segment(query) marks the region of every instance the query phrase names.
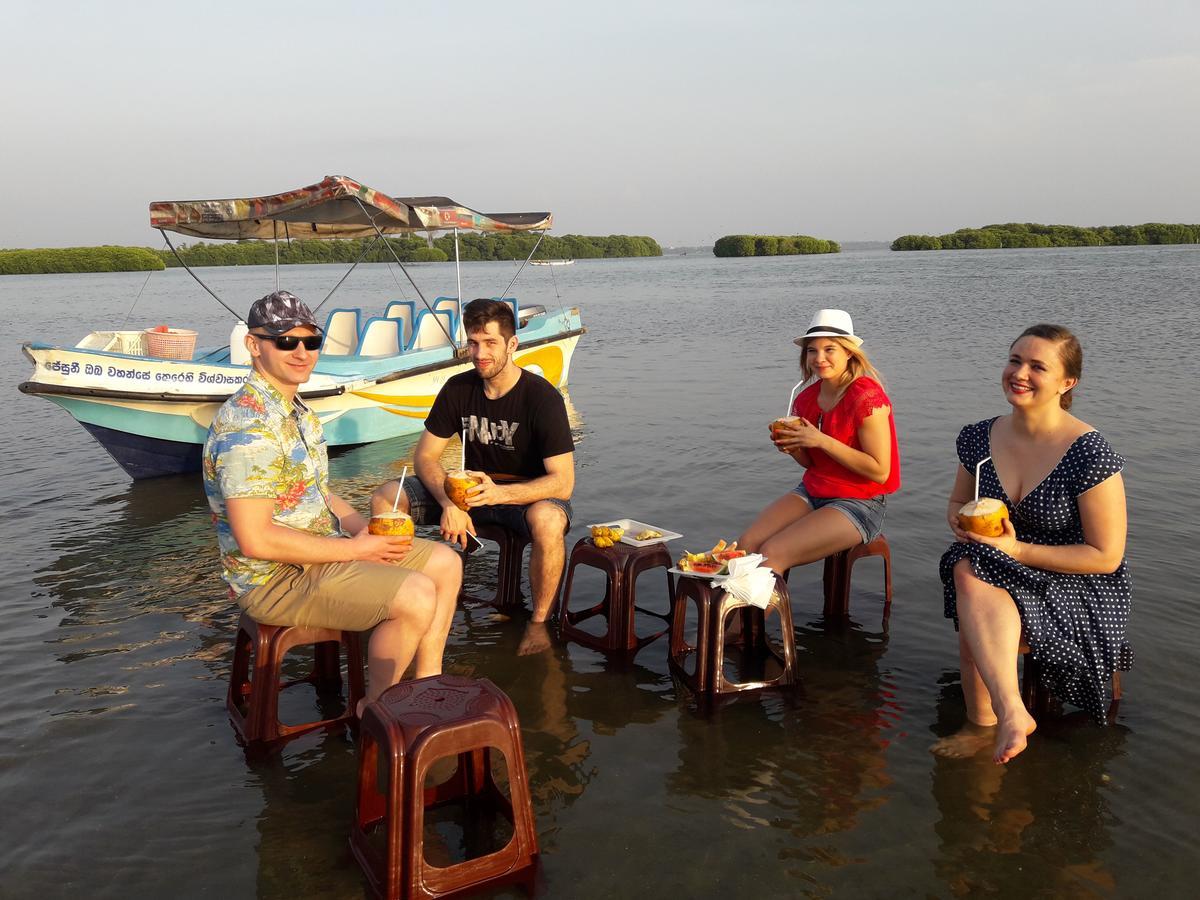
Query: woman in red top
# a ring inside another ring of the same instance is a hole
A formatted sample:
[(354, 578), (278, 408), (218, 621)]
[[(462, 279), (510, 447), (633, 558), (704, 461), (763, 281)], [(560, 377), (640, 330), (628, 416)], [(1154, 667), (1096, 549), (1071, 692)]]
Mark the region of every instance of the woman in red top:
[(779, 573), (874, 539), (882, 530), (887, 496), (900, 486), (900, 464), (891, 403), (879, 381), (880, 376), (861, 349), (862, 339), (854, 334), (851, 316), (842, 310), (818, 310), (805, 334), (794, 340), (801, 348), (801, 370), (805, 380), (815, 377), (816, 381), (797, 395), (791, 408), (794, 419), (772, 427), (772, 439), (777, 448), (806, 469), (802, 483), (764, 509), (739, 539), (739, 547), (764, 554), (768, 565)]

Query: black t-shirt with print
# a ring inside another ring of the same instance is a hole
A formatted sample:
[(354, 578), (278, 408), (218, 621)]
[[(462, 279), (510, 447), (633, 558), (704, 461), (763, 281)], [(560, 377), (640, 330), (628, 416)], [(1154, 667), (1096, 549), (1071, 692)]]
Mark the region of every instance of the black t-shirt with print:
[(515, 386), (502, 397), (492, 400), (485, 397), (482, 378), (473, 370), (450, 377), (438, 394), (424, 425), (429, 432), (440, 438), (448, 438), (466, 429), (466, 468), (494, 475), (506, 475), (527, 479), (546, 475), (543, 459), (574, 451), (574, 447), (563, 398), (549, 382), (537, 374), (523, 370)]

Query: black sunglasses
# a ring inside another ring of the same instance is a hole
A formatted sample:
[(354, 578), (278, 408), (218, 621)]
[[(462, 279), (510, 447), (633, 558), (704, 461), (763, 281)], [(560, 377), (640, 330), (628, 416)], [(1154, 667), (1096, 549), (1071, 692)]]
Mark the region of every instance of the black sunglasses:
[(307, 351), (317, 351), (321, 349), (324, 339), (323, 335), (300, 336), (294, 335), (287, 335), (275, 336), (254, 333), (253, 335), (256, 339), (270, 341), (281, 351), (294, 351), (301, 342)]

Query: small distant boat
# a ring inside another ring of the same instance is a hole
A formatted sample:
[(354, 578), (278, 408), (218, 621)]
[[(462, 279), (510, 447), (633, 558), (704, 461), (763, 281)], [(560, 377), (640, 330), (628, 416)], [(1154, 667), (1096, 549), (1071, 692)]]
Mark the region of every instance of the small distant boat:
[[(202, 445), (214, 413), (249, 375), (249, 354), (244, 345), (245, 323), (237, 321), (227, 345), (195, 350), (196, 331), (185, 329), (116, 330), (110, 323), (74, 344), (29, 342), (22, 349), (35, 368), (29, 380), (18, 386), (23, 393), (41, 396), (67, 410), (134, 480), (199, 470)], [(350, 306), (329, 311), (321, 357), (299, 394), (320, 418), (329, 446), (353, 446), (420, 431), (439, 387), (451, 376), (470, 369), (458, 296), (438, 297), (430, 303), (417, 288), (419, 301), (392, 300), (380, 314)], [(479, 213), (444, 197), (392, 197), (340, 176), (330, 176), (320, 183), (278, 195), (228, 200), (157, 202), (150, 205), (151, 227), (208, 239), (357, 238), (451, 230), (457, 231), (504, 232), (545, 231), (553, 222), (550, 213)], [(520, 344), (513, 361), (541, 375), (559, 389), (565, 388), (573, 352), (584, 330), (577, 307), (554, 310), (504, 297), (514, 307)]]
[(543, 266), (564, 266), (574, 264), (575, 260), (572, 258), (567, 259), (538, 259), (530, 260), (530, 265)]

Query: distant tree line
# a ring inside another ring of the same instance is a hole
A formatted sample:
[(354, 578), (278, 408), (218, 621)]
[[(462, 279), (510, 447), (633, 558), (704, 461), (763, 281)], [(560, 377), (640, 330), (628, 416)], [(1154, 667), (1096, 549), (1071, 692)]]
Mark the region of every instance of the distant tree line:
[(890, 249), (897, 251), (1102, 246), (1115, 246), (1200, 243), (1200, 225), (1152, 223), (1145, 224), (1089, 227), (1030, 223), (990, 224), (979, 229), (967, 228), (939, 236), (915, 234), (904, 235), (894, 240)]
[(164, 262), (154, 250), (138, 247), (101, 246), (91, 247), (0, 250), (0, 275), (104, 272), (127, 271), (147, 271), (164, 269)]
[[(538, 247), (534, 259), (581, 258), (606, 258), (662, 255), (661, 247), (650, 237), (625, 235), (595, 236), (568, 235), (557, 237), (546, 235)], [(178, 248), (180, 256), (190, 266), (268, 265), (275, 262), (275, 246), (272, 242), (242, 241), (219, 243), (198, 243)], [(537, 243), (538, 235), (526, 232), (482, 233), (459, 234), (459, 258), (466, 261), (510, 260), (525, 259)], [(296, 240), (278, 245), (280, 264), (351, 263), (371, 244), (372, 238), (347, 240)], [(412, 236), (385, 239), (388, 247), (381, 241), (366, 253), (363, 262), (391, 262), (396, 257), (402, 262), (443, 262), (455, 258), (454, 235), (448, 234), (435, 239), (431, 248), (422, 237)], [(159, 252), (167, 266), (179, 265), (170, 250)]]
[(838, 253), (841, 249), (837, 242), (804, 235), (784, 236), (754, 235), (728, 235), (718, 239), (713, 246), (713, 254), (718, 257), (742, 257), (811, 254)]

